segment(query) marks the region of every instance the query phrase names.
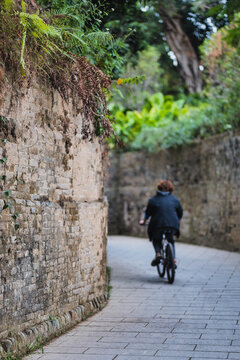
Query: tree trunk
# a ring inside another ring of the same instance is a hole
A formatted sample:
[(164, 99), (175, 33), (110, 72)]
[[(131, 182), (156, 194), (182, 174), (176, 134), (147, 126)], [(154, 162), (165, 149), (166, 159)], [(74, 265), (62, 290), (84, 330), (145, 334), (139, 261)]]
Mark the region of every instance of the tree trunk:
[(177, 14), (172, 15), (168, 14), (164, 6), (159, 3), (158, 10), (163, 22), (166, 39), (170, 48), (174, 53), (178, 61), (179, 66), (181, 75), (190, 93), (198, 92), (202, 90), (202, 76), (201, 72), (199, 68), (199, 60), (197, 55), (188, 37), (183, 30), (181, 23), (181, 17)]

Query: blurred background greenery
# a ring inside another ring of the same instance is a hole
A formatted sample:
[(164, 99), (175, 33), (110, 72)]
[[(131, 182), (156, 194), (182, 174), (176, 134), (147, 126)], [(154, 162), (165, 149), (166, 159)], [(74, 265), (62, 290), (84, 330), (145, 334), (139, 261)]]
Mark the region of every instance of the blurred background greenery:
[[(3, 0), (0, 4), (0, 53), (1, 63), (4, 67), (18, 69), (21, 76), (31, 75), (34, 68), (53, 83), (59, 91), (66, 95), (66, 87), (71, 88), (73, 72), (79, 59), (83, 58), (107, 75), (112, 81), (111, 93), (101, 90), (107, 98), (109, 113), (108, 118), (112, 123), (118, 141), (113, 137), (108, 139), (109, 147), (120, 151), (139, 150), (156, 151), (160, 148), (174, 147), (216, 134), (238, 129), (240, 125), (240, 0), (123, 0), (119, 1), (97, 0)], [(82, 62), (78, 67), (85, 75), (84, 86), (92, 89), (93, 97), (99, 96), (100, 92), (94, 93), (96, 86), (93, 80), (89, 82), (87, 64)], [(96, 121), (96, 134), (102, 134), (101, 113), (102, 103), (99, 99), (91, 98), (98, 117)], [(88, 94), (79, 88), (80, 93), (88, 100)], [(97, 77), (102, 77), (96, 70)]]
[[(145, 79), (141, 84), (118, 85), (113, 93), (109, 103), (109, 108), (114, 124), (114, 128), (123, 146), (122, 150), (141, 150), (156, 151), (160, 148), (175, 147), (189, 142), (216, 134), (237, 129), (240, 125), (240, 102), (239, 98), (240, 78), (240, 2), (236, 0), (221, 1), (205, 0), (170, 0), (166, 1), (125, 1), (109, 4), (109, 14), (103, 18), (102, 27), (106, 26), (114, 36), (124, 39), (124, 47), (122, 51), (124, 63), (115, 73), (116, 78), (128, 78), (145, 74)], [(109, 141), (111, 149), (116, 147), (115, 142), (113, 138)]]

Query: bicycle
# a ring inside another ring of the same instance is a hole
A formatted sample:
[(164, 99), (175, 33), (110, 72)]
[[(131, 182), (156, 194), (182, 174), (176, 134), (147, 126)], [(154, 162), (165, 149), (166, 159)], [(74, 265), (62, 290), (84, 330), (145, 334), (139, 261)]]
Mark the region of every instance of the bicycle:
[(158, 273), (161, 278), (164, 278), (164, 276), (167, 269), (167, 275), (168, 281), (171, 285), (174, 281), (175, 277), (175, 273), (176, 267), (175, 269), (173, 246), (167, 239), (165, 233), (163, 233), (162, 236), (162, 246), (160, 254), (161, 254), (160, 262), (161, 263), (157, 264), (157, 269)]
[[(161, 256), (159, 264), (157, 264), (157, 270), (160, 277), (163, 279), (167, 268), (167, 275), (168, 281), (171, 285), (174, 281), (175, 277), (176, 265), (175, 267), (173, 245), (167, 240), (166, 236), (166, 232), (163, 232), (161, 242), (162, 240), (162, 245), (160, 253)], [(145, 226), (143, 225), (147, 225), (150, 223), (143, 223), (139, 222), (140, 225)]]

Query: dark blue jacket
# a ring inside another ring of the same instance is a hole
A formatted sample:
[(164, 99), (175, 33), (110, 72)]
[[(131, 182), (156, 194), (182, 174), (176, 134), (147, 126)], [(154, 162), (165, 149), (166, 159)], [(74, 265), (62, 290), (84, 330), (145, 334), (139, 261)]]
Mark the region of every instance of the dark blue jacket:
[(158, 231), (165, 228), (174, 228), (179, 236), (180, 225), (179, 222), (183, 215), (183, 210), (181, 205), (178, 199), (170, 193), (168, 192), (157, 191), (156, 195), (151, 198), (148, 202), (147, 208), (145, 214), (145, 219), (151, 217), (148, 229), (149, 238), (152, 239), (153, 232)]

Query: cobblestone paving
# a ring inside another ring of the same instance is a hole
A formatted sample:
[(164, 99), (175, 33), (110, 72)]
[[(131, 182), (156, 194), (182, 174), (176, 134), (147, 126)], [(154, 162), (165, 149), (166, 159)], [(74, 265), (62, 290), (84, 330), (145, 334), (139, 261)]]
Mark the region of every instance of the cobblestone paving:
[(240, 359), (240, 254), (213, 249), (177, 243), (176, 247), (178, 262), (178, 267), (174, 284), (170, 285), (166, 279), (160, 279), (155, 268), (151, 267), (150, 263), (154, 255), (151, 243), (146, 240), (129, 237), (115, 236), (109, 238), (109, 247), (108, 252), (109, 264), (112, 268), (112, 289), (110, 301), (105, 309), (49, 344), (44, 349), (44, 354), (35, 354), (25, 359), (39, 360), (158, 360), (192, 360)]

